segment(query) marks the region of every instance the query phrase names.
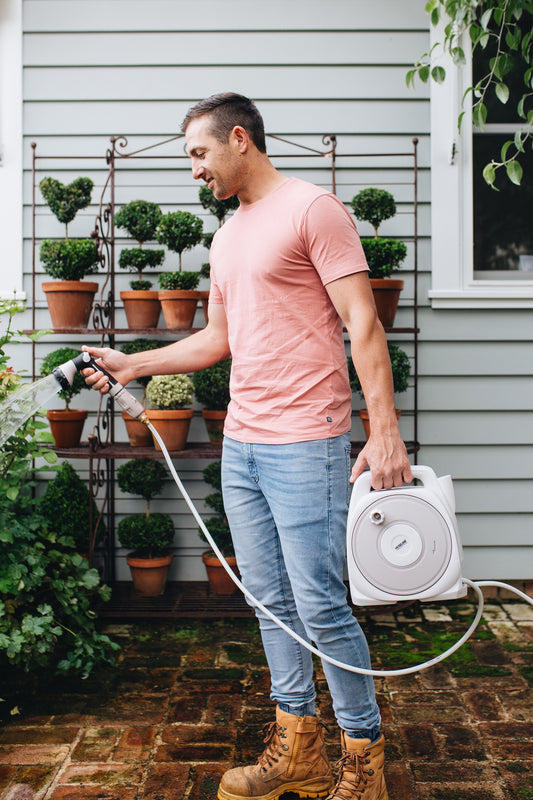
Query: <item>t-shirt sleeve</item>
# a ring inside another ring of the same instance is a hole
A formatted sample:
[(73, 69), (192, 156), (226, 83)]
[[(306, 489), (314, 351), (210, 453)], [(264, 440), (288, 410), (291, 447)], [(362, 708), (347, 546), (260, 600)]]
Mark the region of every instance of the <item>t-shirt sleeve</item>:
[(316, 198), (309, 207), (302, 222), (302, 235), (306, 244), (308, 256), (318, 273), (324, 285), (347, 275), (369, 270), (355, 223), (341, 201), (334, 194), (324, 194)]

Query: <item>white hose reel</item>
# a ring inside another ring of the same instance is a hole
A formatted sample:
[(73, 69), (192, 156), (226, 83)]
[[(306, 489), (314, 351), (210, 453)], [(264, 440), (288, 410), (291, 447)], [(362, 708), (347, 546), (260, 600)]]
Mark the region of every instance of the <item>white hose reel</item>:
[(371, 492), (370, 474), (366, 471), (355, 482), (352, 492), (347, 525), (347, 561), (351, 595), (353, 604), (363, 606), (388, 604), (409, 600), (433, 601), (459, 598), (466, 596), (467, 588), (461, 576), (462, 549), (455, 516), (455, 499), (452, 481), (449, 475), (438, 478), (432, 469), (426, 466), (413, 466), (412, 475), (423, 484)]

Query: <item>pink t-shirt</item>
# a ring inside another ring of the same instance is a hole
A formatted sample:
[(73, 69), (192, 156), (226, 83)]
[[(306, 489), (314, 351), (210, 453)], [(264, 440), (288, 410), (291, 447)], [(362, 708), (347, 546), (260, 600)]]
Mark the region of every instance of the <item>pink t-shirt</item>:
[(324, 287), (328, 283), (344, 276), (368, 269), (355, 224), (345, 207), (332, 193), (299, 179), (289, 178), (270, 194), (253, 204), (239, 207), (235, 213), (216, 233), (211, 250), (211, 280), (210, 303), (223, 303), (227, 317), (232, 363), (230, 387), (231, 398), (224, 434), (241, 442), (277, 444), (333, 437), (346, 433), (351, 426), (351, 398), (341, 321)]

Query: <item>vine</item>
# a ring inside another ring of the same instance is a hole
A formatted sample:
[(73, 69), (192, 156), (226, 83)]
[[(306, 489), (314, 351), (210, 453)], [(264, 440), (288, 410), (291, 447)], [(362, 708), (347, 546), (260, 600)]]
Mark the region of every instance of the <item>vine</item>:
[[(467, 63), (463, 43), (468, 40), (474, 53), (478, 47), (483, 51), (490, 47), (494, 54), (490, 57), (488, 71), (474, 84), (467, 88), (462, 99), (462, 108), (472, 94), (472, 116), (474, 125), (481, 131), (486, 125), (488, 116), (487, 101), (488, 94), (493, 91), (499, 103), (507, 104), (511, 98), (509, 76), (517, 70), (524, 86), (516, 107), (517, 117), (525, 122), (511, 138), (504, 142), (498, 158), (494, 158), (484, 167), (483, 178), (494, 190), (497, 171), (503, 168), (512, 184), (520, 185), (523, 175), (523, 167), (519, 159), (533, 143), (533, 104), (529, 103), (533, 95), (533, 3), (529, 0), (428, 0), (425, 7), (433, 26), (437, 26), (443, 17), (447, 17), (443, 41), (435, 43), (428, 53), (423, 54), (406, 76), (407, 86), (413, 87), (417, 76), (425, 84), (431, 79), (442, 84), (447, 77), (444, 66), (434, 64), (436, 52), (441, 49), (450, 56), (455, 66), (462, 67)], [(459, 131), (466, 110), (462, 110), (458, 118)]]

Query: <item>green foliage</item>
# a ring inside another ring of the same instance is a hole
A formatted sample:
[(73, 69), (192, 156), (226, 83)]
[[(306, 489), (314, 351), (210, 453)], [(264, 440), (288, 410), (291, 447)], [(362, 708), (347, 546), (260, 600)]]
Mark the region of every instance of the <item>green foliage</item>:
[(117, 528), (117, 535), (122, 546), (133, 549), (138, 556), (150, 558), (163, 554), (164, 550), (170, 546), (174, 536), (174, 527), (171, 517), (165, 514), (150, 514), (150, 501), (157, 495), (161, 493), (167, 475), (165, 467), (160, 462), (153, 459), (132, 459), (121, 466), (117, 472), (117, 479), (120, 489), (125, 492), (142, 496), (146, 502), (146, 515), (132, 515), (121, 520)]
[(200, 187), (199, 192), (199, 198), (203, 207), (211, 212), (217, 219), (219, 223), (219, 228), (222, 224), (225, 217), (229, 211), (237, 209), (239, 206), (239, 201), (236, 195), (226, 199), (219, 200), (215, 197), (210, 189), (205, 185)]
[[(0, 450), (0, 496), (13, 503), (17, 502), (22, 509), (30, 501), (33, 484), (34, 459), (43, 458), (51, 465), (57, 461), (55, 453), (42, 445), (47, 442), (53, 442), (47, 423), (42, 420), (43, 415), (39, 412), (24, 423), (3, 445)], [(0, 315), (8, 317), (4, 332), (0, 337), (0, 401), (6, 401), (13, 390), (20, 384), (21, 376), (9, 364), (10, 359), (6, 352), (6, 345), (20, 343), (12, 329), (13, 319), (16, 314), (24, 310), (24, 305), (18, 301), (0, 300)]]
[[(138, 338), (132, 341), (124, 343), (121, 348), (121, 351), (127, 355), (140, 352), (144, 352), (166, 346), (169, 343), (161, 340)], [(143, 376), (136, 379), (136, 382), (145, 388), (148, 383), (151, 379), (151, 376)]]
[(369, 278), (386, 278), (390, 276), (392, 272), (399, 269), (407, 254), (407, 247), (402, 241), (380, 237), (373, 238), (362, 238), (361, 243), (370, 269)]
[[(62, 537), (71, 537), (77, 550), (82, 553), (88, 550), (91, 531), (89, 527), (89, 510), (92, 506), (92, 522), (95, 526), (99, 513), (95, 501), (91, 497), (87, 484), (80, 477), (69, 462), (64, 462), (59, 468), (55, 477), (48, 483), (45, 493), (40, 502), (39, 507), (40, 511), (48, 523), (48, 528)], [(105, 523), (101, 519), (97, 531), (97, 541), (101, 540), (106, 530)]]
[(131, 288), (139, 289), (138, 283), (142, 283), (146, 284), (143, 288), (148, 289), (153, 285), (148, 281), (143, 281), (142, 276), (143, 270), (147, 268), (155, 268), (163, 263), (165, 254), (165, 250), (143, 250), (139, 248), (128, 248), (121, 251), (119, 258), (119, 268), (138, 273), (138, 280), (130, 283)]
[(97, 665), (114, 662), (112, 652), (119, 648), (108, 637), (99, 633), (96, 626), (96, 614), (93, 609), (95, 601), (109, 599), (109, 588), (100, 585), (98, 571), (89, 568), (87, 561), (75, 551), (72, 539), (59, 536), (47, 527), (47, 523), (37, 509), (21, 508), (2, 497), (0, 501), (0, 668), (10, 666), (28, 671), (40, 668), (52, 669), (61, 674), (75, 672), (86, 678)]
[[(109, 598), (109, 589), (100, 585), (98, 575), (75, 550), (73, 538), (60, 535), (41, 513), (39, 502), (32, 499), (34, 459), (43, 457), (51, 464), (57, 460), (55, 453), (42, 447), (42, 440), (51, 441), (51, 435), (41, 433), (46, 426), (37, 416), (29, 420), (5, 443), (0, 452), (0, 671), (11, 667), (27, 671), (42, 668), (62, 673), (75, 672), (86, 678), (95, 666), (105, 663), (113, 663), (113, 651), (119, 647), (97, 631), (94, 603)], [(9, 316), (6, 331), (0, 339), (0, 397), (4, 398), (18, 384), (18, 376), (9, 365), (4, 345), (16, 343), (11, 327), (13, 316), (23, 308), (20, 304), (12, 301), (0, 301), (0, 312)]]
[[(481, 131), (489, 120), (489, 106), (492, 99), (502, 104), (508, 103), (512, 93), (512, 76), (518, 74), (522, 85), (522, 91), (516, 101), (516, 122), (524, 121), (522, 127), (503, 146), (499, 159), (493, 158), (483, 169), (483, 178), (493, 189), (497, 171), (503, 168), (509, 180), (516, 185), (521, 183), (523, 170), (520, 159), (525, 150), (525, 143), (532, 143), (533, 129), (533, 3), (529, 0), (428, 0), (425, 7), (433, 26), (439, 25), (441, 18), (445, 19), (443, 43), (435, 43), (431, 50), (420, 57), (406, 75), (407, 86), (413, 86), (417, 76), (424, 82), (432, 79), (441, 84), (446, 78), (446, 70), (440, 65), (434, 66), (437, 51), (442, 50), (450, 56), (457, 67), (462, 67), (467, 63), (462, 41), (468, 42), (474, 54), (478, 50), (490, 52), (487, 70), (474, 84), (468, 87), (463, 96), (463, 108), (466, 102), (472, 102), (473, 123)], [(465, 112), (464, 109), (458, 117), (459, 129)]]
[[(221, 490), (221, 461), (211, 462), (203, 471), (202, 474), (206, 483), (214, 488), (216, 491), (205, 498), (205, 504), (214, 511), (216, 512), (216, 516), (211, 517), (204, 522), (206, 526), (217, 546), (226, 557), (235, 555), (231, 535), (229, 524), (225, 515)], [(204, 541), (208, 541), (200, 528), (199, 530), (200, 538)]]
[(170, 212), (162, 216), (157, 231), (157, 239), (159, 243), (164, 244), (171, 250), (179, 254), (179, 269), (181, 272), (182, 264), (182, 253), (187, 250), (191, 249), (202, 241), (203, 223), (202, 219), (189, 212), (181, 211), (175, 212)]
[(393, 197), (388, 191), (378, 188), (370, 187), (361, 191), (352, 198), (351, 205), (354, 214), (357, 219), (367, 221), (372, 225), (375, 231), (375, 236), (378, 237), (378, 229), (381, 222), (393, 217), (396, 213), (396, 205)]
[(153, 377), (149, 382), (146, 388), (146, 394), (151, 407), (157, 409), (167, 409), (169, 410), (182, 408), (188, 405), (192, 400), (194, 386), (191, 379), (187, 375), (178, 374), (174, 375), (158, 375)]
[(117, 480), (119, 487), (123, 492), (140, 495), (148, 502), (154, 497), (161, 493), (165, 481), (167, 477), (167, 471), (161, 462), (154, 459), (133, 459), (121, 465), (117, 472)]
[(84, 277), (97, 271), (100, 264), (100, 260), (94, 239), (71, 239), (63, 241), (55, 240), (43, 240), (40, 249), (40, 257), (46, 272), (52, 277), (58, 280), (83, 280)]
[(156, 235), (156, 231), (162, 216), (161, 210), (157, 204), (152, 202), (140, 200), (136, 200), (129, 203), (122, 207), (116, 214), (114, 220), (116, 227), (127, 230), (128, 234), (134, 239), (138, 241), (140, 245), (146, 241), (154, 240)]
[(126, 548), (131, 548), (137, 556), (145, 558), (153, 558), (164, 554), (173, 541), (174, 535), (174, 526), (170, 515), (156, 513), (149, 516), (139, 515), (133, 515), (123, 518), (117, 526), (117, 536), (122, 546)]
[[(59, 367), (68, 361), (80, 355), (80, 351), (67, 347), (52, 351), (44, 358), (41, 365), (41, 374), (43, 377), (51, 374), (55, 368)], [(88, 388), (82, 375), (76, 371), (73, 381), (72, 386), (67, 389), (62, 389), (58, 392), (58, 396), (64, 400), (67, 409), (69, 408), (72, 398), (78, 394), (84, 389)]]
[[(410, 360), (406, 353), (398, 346), (388, 342), (388, 347), (392, 370), (394, 391), (396, 394), (405, 392), (408, 388), (408, 381), (411, 370)], [(354, 365), (351, 357), (348, 357), (348, 367), (350, 386), (353, 392), (358, 392), (362, 399), (364, 397), (361, 385)]]
[(200, 273), (189, 271), (182, 271), (180, 272), (170, 272), (159, 274), (159, 280), (160, 288), (164, 290), (194, 290), (198, 287), (200, 280)]
[(225, 410), (230, 400), (229, 386), (231, 367), (231, 359), (227, 359), (204, 369), (194, 373), (192, 377), (196, 399), (209, 410)]
[(70, 184), (66, 186), (54, 178), (47, 177), (42, 179), (39, 185), (42, 194), (47, 204), (52, 212), (60, 222), (66, 225), (74, 219), (78, 211), (88, 206), (91, 201), (91, 195), (94, 184), (90, 178), (84, 177), (77, 178)]

